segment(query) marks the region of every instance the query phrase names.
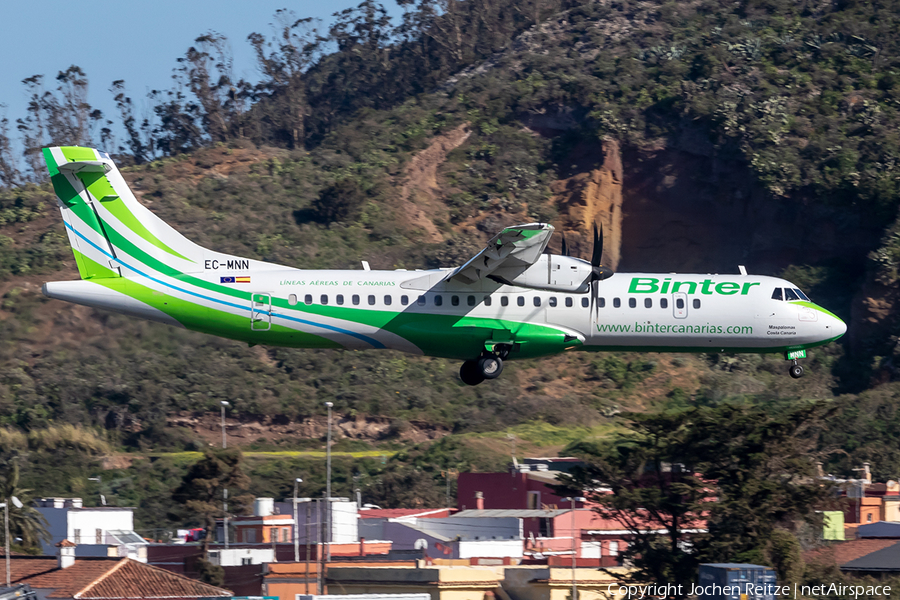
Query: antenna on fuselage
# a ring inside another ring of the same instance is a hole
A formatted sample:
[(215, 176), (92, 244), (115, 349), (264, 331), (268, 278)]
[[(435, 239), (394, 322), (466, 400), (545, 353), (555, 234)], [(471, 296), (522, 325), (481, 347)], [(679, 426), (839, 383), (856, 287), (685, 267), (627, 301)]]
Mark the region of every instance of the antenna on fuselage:
[(744, 265), (738, 265), (739, 271), (741, 276), (745, 276), (748, 274), (746, 269)]

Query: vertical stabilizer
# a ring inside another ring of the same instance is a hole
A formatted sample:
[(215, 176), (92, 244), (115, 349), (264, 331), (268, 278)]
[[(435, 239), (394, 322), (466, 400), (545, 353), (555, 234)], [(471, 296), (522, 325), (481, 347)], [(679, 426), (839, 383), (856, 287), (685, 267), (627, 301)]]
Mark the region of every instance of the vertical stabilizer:
[(70, 241), (82, 279), (121, 277), (125, 256), (131, 265), (165, 265), (178, 273), (201, 272), (206, 250), (185, 238), (138, 202), (108, 154), (91, 148), (79, 147), (54, 147), (43, 149), (44, 155)]

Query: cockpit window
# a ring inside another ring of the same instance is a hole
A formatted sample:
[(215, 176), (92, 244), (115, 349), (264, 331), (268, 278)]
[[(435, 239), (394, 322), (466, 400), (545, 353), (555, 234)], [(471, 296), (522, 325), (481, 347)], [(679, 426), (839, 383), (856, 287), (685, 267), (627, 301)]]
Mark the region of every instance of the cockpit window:
[(784, 288), (784, 299), (787, 301), (794, 301), (800, 299), (794, 291), (790, 288)]
[(810, 301), (808, 297), (799, 289), (798, 288), (794, 288), (793, 290), (800, 298), (801, 299), (806, 301)]
[(779, 301), (783, 300), (782, 292), (782, 288), (775, 288), (772, 295), (772, 299), (779, 300)]

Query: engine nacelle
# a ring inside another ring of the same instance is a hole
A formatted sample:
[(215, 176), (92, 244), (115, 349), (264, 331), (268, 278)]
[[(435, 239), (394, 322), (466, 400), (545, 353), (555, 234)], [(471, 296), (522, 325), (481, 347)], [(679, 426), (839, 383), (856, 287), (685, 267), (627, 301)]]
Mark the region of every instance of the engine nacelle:
[(542, 254), (536, 262), (526, 268), (518, 267), (509, 267), (496, 269), (489, 277), (506, 284), (542, 290), (575, 293), (584, 293), (588, 291), (592, 267), (590, 263), (582, 259), (567, 256)]

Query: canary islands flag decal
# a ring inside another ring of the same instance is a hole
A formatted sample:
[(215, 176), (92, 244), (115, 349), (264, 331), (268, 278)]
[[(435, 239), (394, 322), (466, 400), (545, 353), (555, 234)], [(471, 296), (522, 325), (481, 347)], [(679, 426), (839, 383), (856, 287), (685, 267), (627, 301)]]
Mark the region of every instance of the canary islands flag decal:
[(251, 281), (250, 276), (230, 276), (226, 277), (220, 277), (220, 283), (250, 283)]

